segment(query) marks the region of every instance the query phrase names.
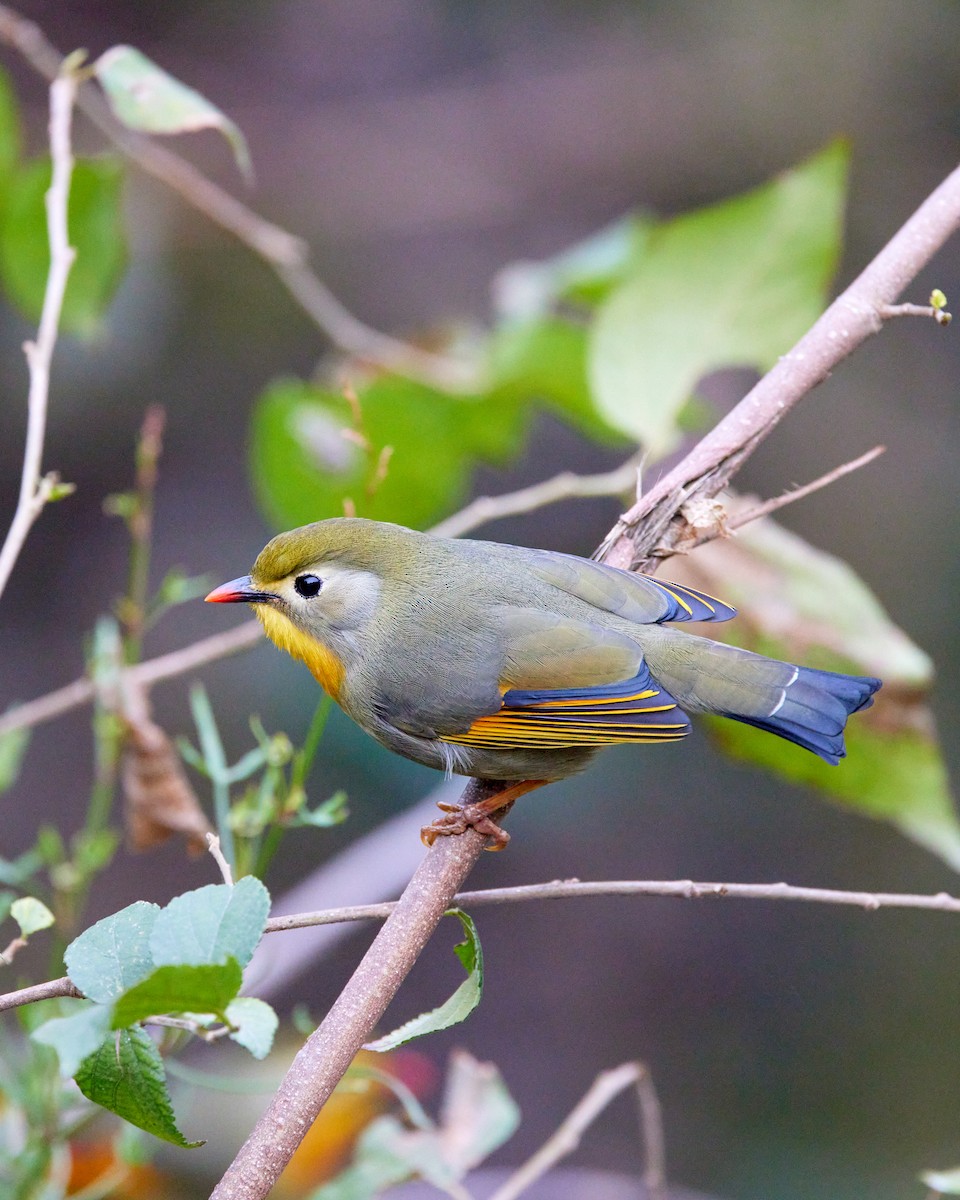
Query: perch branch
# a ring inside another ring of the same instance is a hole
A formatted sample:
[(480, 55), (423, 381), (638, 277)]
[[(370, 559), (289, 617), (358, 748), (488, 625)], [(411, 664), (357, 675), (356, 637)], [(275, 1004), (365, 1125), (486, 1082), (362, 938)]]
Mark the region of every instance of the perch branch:
[(45, 198), (50, 260), (37, 337), (23, 345), (29, 373), (27, 430), (19, 496), (14, 516), (0, 553), (0, 589), (2, 593), (30, 529), (60, 482), (55, 472), (41, 477), (42, 461), (48, 404), (51, 365), (68, 277), (75, 257), (75, 250), (69, 243), (67, 214), (71, 179), (74, 162), (71, 145), (71, 118), (77, 91), (77, 78), (68, 65), (61, 74), (59, 59), (50, 89), (49, 139), (52, 163), (51, 183)]
[(698, 444), (621, 518), (599, 548), (595, 557), (618, 567), (655, 570), (657, 559), (683, 539), (684, 523), (678, 509), (693, 498), (711, 498), (718, 493), (786, 413), (867, 338), (882, 328), (884, 307), (889, 306), (960, 225), (960, 167), (935, 189), (852, 284), (835, 300), (808, 332)]
[[(457, 890), (483, 850), (486, 838), (471, 828), (460, 836), (439, 839), (426, 855), (391, 914), (325, 1018), (298, 1053), (267, 1110), (212, 1193), (211, 1200), (258, 1200), (266, 1196), (357, 1052), (365, 1042), (434, 931)], [(476, 803), (504, 786), (470, 780), (463, 800)]]

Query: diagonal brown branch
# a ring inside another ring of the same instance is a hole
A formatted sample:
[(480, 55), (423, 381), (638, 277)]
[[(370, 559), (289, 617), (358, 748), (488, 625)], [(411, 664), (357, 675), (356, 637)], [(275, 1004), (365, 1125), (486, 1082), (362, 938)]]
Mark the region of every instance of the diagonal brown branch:
[(929, 196), (852, 284), (837, 298), (801, 340), (758, 383), (718, 425), (621, 518), (598, 550), (596, 557), (616, 566), (642, 570), (654, 570), (662, 547), (670, 549), (683, 535), (683, 520), (677, 516), (680, 506), (692, 499), (715, 497), (788, 411), (863, 342), (882, 328), (885, 311), (960, 225), (960, 167)]

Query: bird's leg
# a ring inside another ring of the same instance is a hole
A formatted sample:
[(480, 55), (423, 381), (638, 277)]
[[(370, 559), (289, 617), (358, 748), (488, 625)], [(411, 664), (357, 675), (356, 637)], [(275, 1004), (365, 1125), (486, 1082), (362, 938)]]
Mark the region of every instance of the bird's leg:
[(503, 830), (494, 818), (495, 815), (504, 815), (520, 796), (545, 784), (548, 780), (526, 780), (507, 785), (480, 800), (463, 804), (449, 804), (441, 802), (437, 806), (446, 814), (421, 829), (421, 839), (427, 847), (432, 846), (437, 837), (461, 834), (471, 827), (491, 839), (491, 844), (485, 848), (492, 851), (502, 850), (510, 840), (510, 835)]

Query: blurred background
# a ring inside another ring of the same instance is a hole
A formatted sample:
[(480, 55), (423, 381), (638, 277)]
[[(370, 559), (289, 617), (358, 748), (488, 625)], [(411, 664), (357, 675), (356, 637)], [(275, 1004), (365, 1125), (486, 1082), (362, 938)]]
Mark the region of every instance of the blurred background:
[[(250, 0), (246, 3), (35, 0), (20, 6), (64, 52), (130, 42), (219, 105), (248, 137), (258, 183), (245, 194), (227, 148), (213, 133), (180, 140), (175, 147), (269, 218), (310, 241), (317, 272), (354, 313), (380, 329), (410, 336), (435, 323), (486, 318), (492, 278), (507, 262), (550, 256), (633, 208), (670, 215), (753, 186), (845, 133), (853, 145), (852, 189), (839, 287), (850, 280), (955, 164), (960, 143), (960, 10), (951, 2), (702, 0), (447, 0)], [(606, 899), (477, 911), (487, 962), (487, 994), (471, 1021), (421, 1047), (439, 1068), (454, 1044), (498, 1062), (525, 1118), (498, 1161), (516, 1162), (539, 1145), (601, 1069), (635, 1056), (649, 1063), (662, 1099), (671, 1179), (730, 1200), (921, 1197), (918, 1170), (960, 1162), (960, 931), (947, 915), (764, 904)], [(102, 333), (91, 343), (63, 340), (56, 353), (46, 463), (77, 484), (76, 496), (46, 512), (33, 532), (0, 607), (2, 700), (30, 699), (82, 673), (84, 638), (123, 587), (127, 544), (121, 524), (102, 515), (103, 496), (129, 487), (135, 437), (147, 404), (163, 404), (169, 416), (156, 510), (156, 577), (175, 564), (219, 582), (244, 572), (272, 530), (252, 497), (247, 460), (248, 419), (256, 395), (280, 373), (308, 376), (328, 347), (262, 263), (155, 183), (131, 170), (125, 194), (131, 263)], [(949, 763), (957, 773), (960, 648), (956, 623), (960, 341), (931, 322), (894, 322), (806, 400), (745, 468), (739, 484), (766, 496), (814, 477), (882, 441), (890, 450), (876, 465), (786, 511), (783, 523), (853, 564), (893, 617), (938, 663), (936, 711)], [(751, 880), (892, 891), (957, 890), (954, 873), (895, 832), (719, 756), (701, 735), (676, 755), (613, 750), (583, 778), (530, 796), (511, 815), (511, 849), (479, 863), (473, 888), (567, 877)], [(376, 747), (335, 713), (312, 782), (318, 797), (346, 787), (353, 815), (344, 827), (295, 839), (269, 881), (274, 894), (434, 787), (439, 778)], [(88, 712), (37, 729), (17, 789), (4, 798), (0, 853), (10, 857), (30, 845), (39, 821), (70, 829), (91, 773)], [(249, 745), (248, 714), (301, 738), (315, 703), (315, 684), (303, 670), (266, 646), (202, 672), (234, 758)], [(476, 493), (504, 492), (566, 469), (604, 471), (624, 458), (542, 416), (524, 455), (507, 469), (477, 471)], [(122, 855), (93, 897), (92, 919), (137, 898), (160, 901), (214, 877), (173, 844), (149, 856)], [(27, 377), (20, 346), (31, 328), (6, 308), (0, 311), (0, 513), (13, 513), (21, 462)], [(575, 501), (485, 528), (483, 536), (589, 554), (618, 514), (616, 501)], [(632, 1105), (623, 1100), (587, 1135), (576, 1163), (633, 1172), (639, 1157)], [(437, 1003), (457, 973), (442, 932), (392, 1007), (393, 1024)], [(318, 1016), (331, 1003), (370, 935), (360, 930), (288, 991)], [(150, 634), (150, 655), (223, 629), (235, 614), (190, 603)], [(6, 50), (3, 54), (29, 118), (32, 150), (43, 151), (46, 87)], [(957, 304), (960, 246), (949, 245), (906, 297), (920, 302), (936, 284)], [(155, 689), (156, 717), (172, 732), (191, 733), (184, 679)], [(752, 379), (730, 371), (710, 384), (718, 404), (735, 401)], [(103, 139), (79, 116), (78, 144), (99, 150)]]

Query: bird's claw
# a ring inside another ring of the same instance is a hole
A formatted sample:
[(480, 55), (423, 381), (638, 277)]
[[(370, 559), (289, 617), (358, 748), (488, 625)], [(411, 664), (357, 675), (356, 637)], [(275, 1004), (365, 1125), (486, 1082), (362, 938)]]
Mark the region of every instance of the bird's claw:
[(431, 847), (438, 837), (460, 835), (470, 828), (474, 829), (480, 834), (492, 840), (484, 849), (491, 851), (499, 851), (504, 849), (510, 840), (510, 835), (497, 824), (481, 804), (472, 804), (464, 806), (440, 802), (437, 806), (446, 814), (421, 829), (421, 840), (427, 847)]

